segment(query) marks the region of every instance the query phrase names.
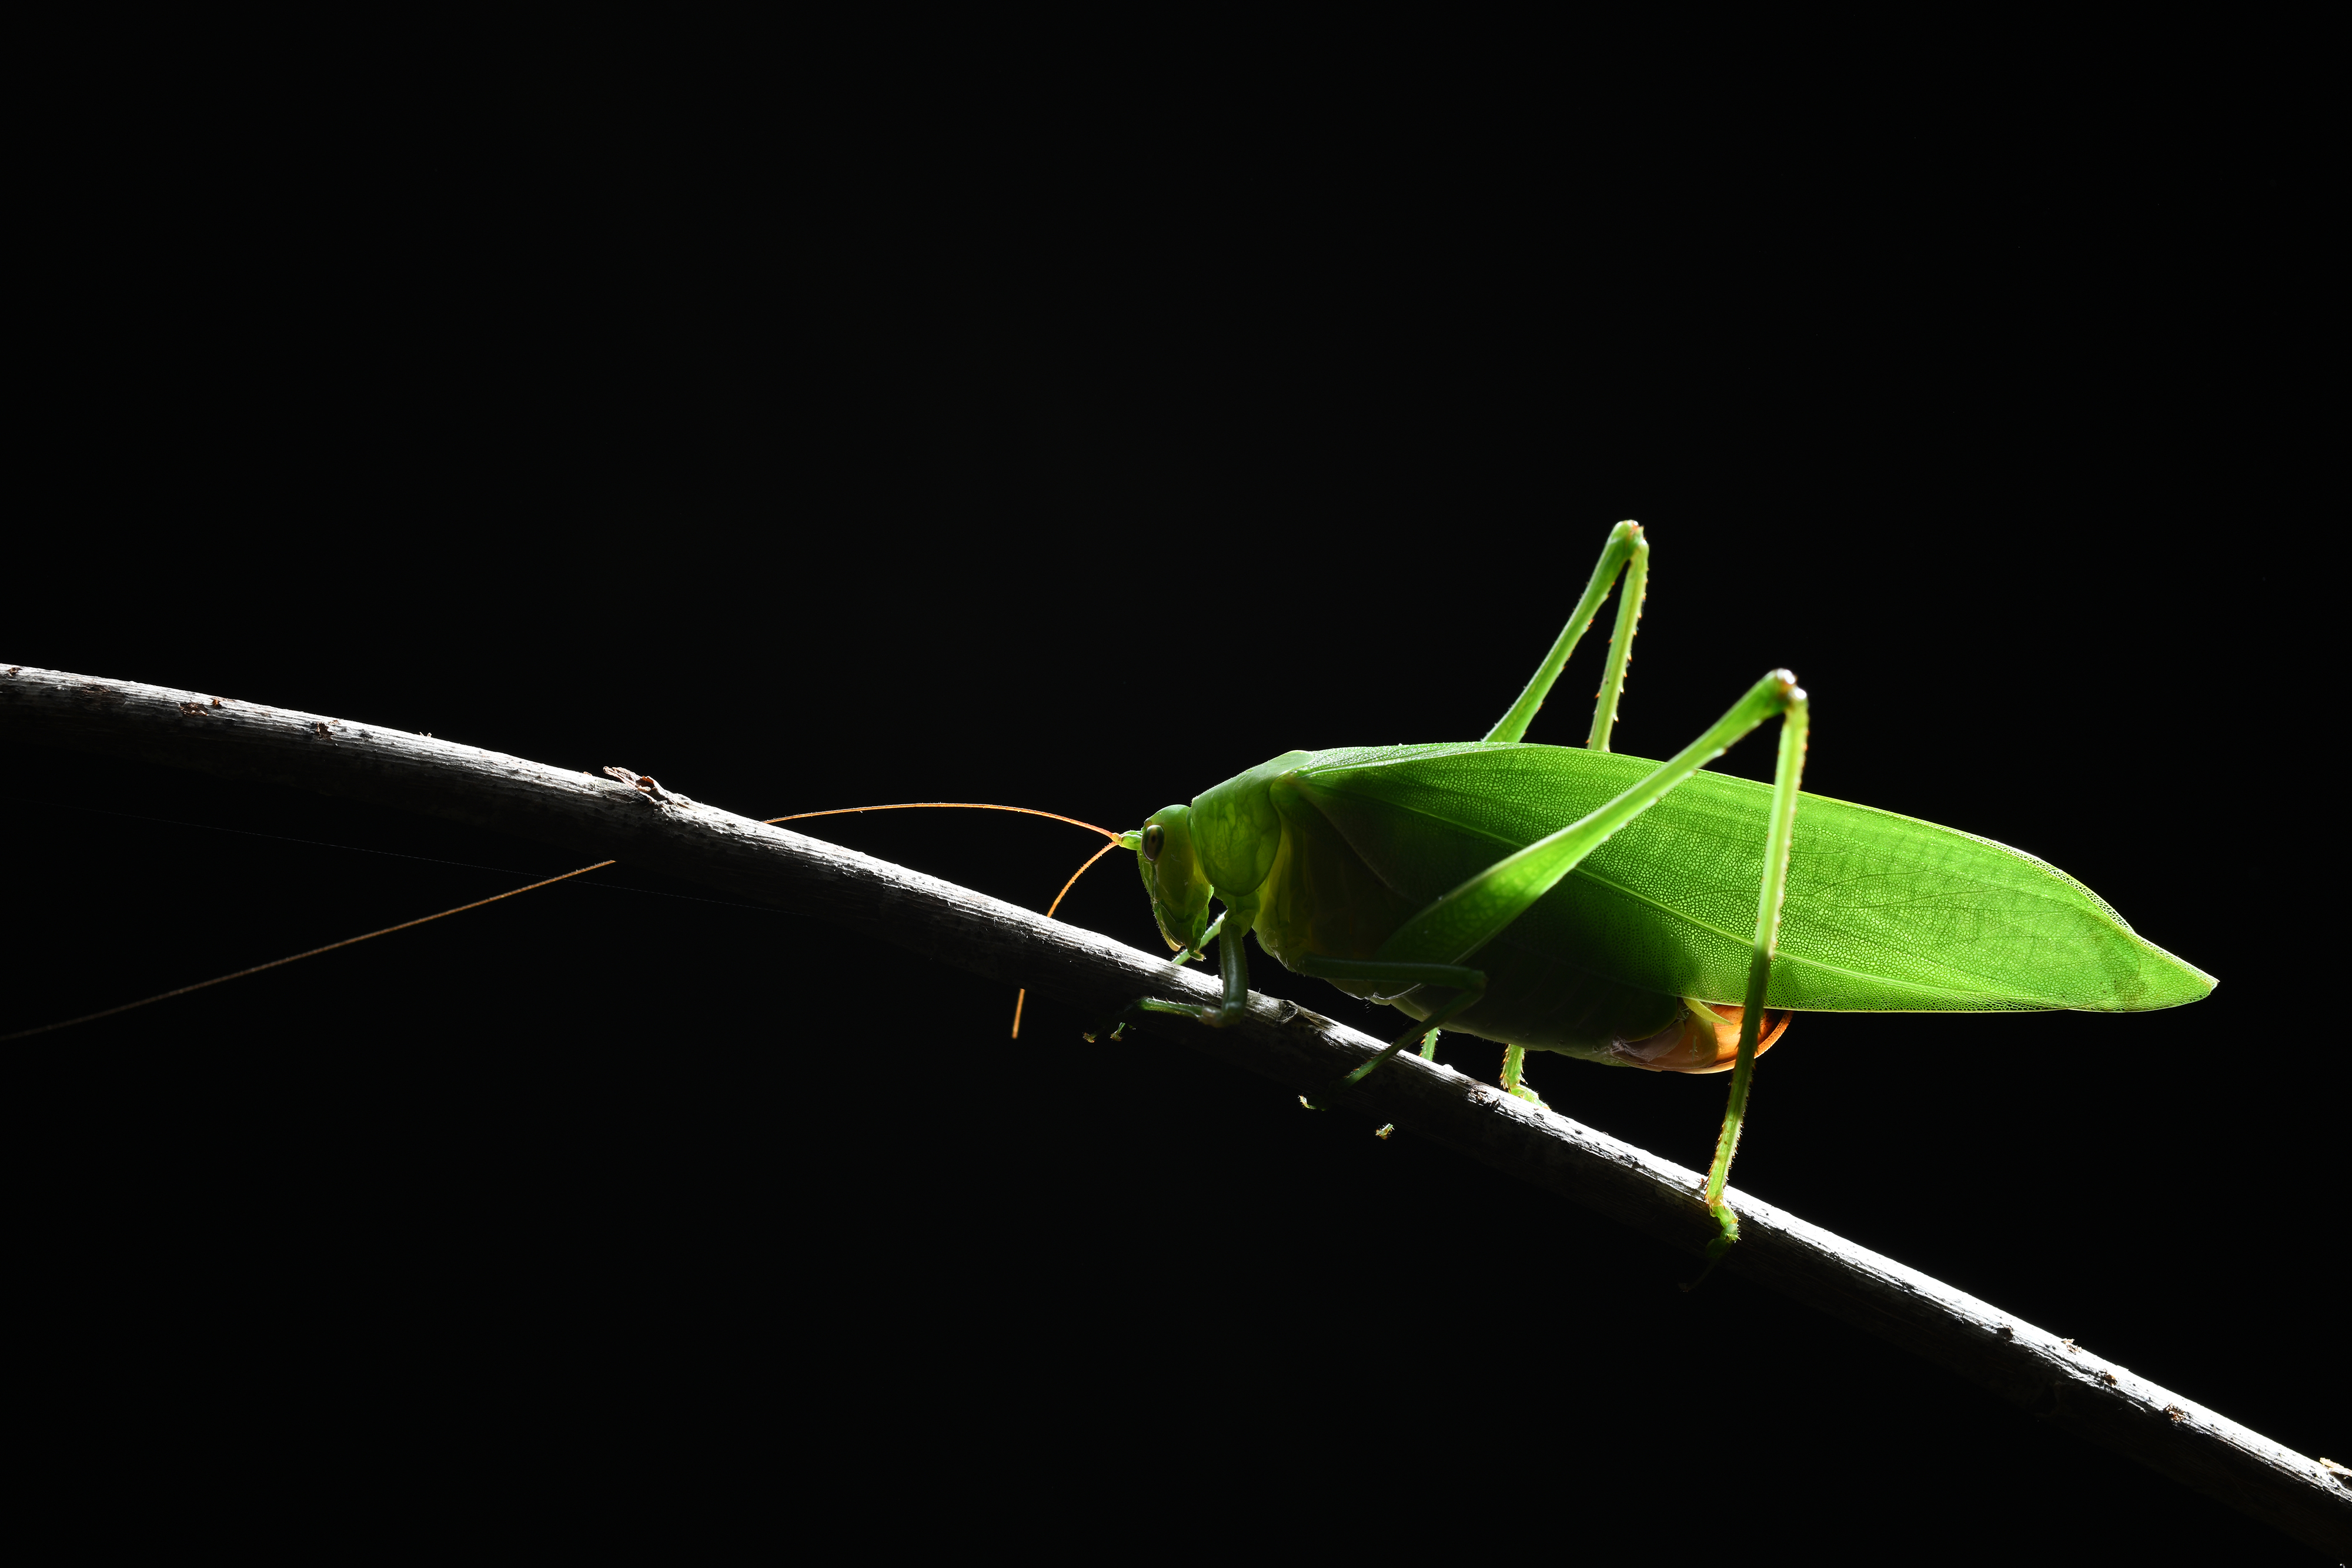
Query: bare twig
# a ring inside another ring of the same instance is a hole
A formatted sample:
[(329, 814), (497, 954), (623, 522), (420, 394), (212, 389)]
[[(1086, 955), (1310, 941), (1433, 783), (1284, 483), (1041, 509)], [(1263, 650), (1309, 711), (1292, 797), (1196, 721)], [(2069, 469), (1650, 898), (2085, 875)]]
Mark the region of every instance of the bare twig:
[[(612, 857), (725, 891), (730, 895), (861, 930), (925, 957), (1004, 985), (1039, 989), (1107, 1014), (1140, 994), (1203, 1004), (1218, 997), (1212, 980), (1155, 956), (943, 881), (698, 803), (616, 768), (609, 780), (425, 737), (166, 688), (26, 667), (0, 666), (0, 734), (370, 800), (520, 835), (592, 858)], [(1725, 1266), (1970, 1378), (1998, 1395), (2320, 1549), (2352, 1543), (2352, 1488), (2324, 1466), (1980, 1301), (1813, 1226), (1751, 1195), (1732, 1193), (1743, 1236)], [(1699, 1202), (1700, 1176), (1408, 1052), (1356, 1088), (1334, 1095), (1334, 1082), (1380, 1048), (1380, 1041), (1289, 1004), (1255, 996), (1245, 1021), (1222, 1032), (1150, 1016), (1146, 1026), (1241, 1068), (1409, 1130), (1697, 1255), (1717, 1229)]]

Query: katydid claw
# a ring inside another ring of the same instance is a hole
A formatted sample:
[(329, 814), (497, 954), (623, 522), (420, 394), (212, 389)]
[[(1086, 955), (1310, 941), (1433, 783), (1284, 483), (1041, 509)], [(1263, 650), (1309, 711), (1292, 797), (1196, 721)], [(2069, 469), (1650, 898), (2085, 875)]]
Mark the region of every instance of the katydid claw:
[(1705, 1249), (1706, 1263), (1699, 1275), (1678, 1287), (1682, 1292), (1688, 1293), (1702, 1284), (1738, 1239), (1738, 1218), (1727, 1203), (1720, 1200), (1708, 1207), (1710, 1216), (1716, 1219), (1721, 1233), (1707, 1244)]

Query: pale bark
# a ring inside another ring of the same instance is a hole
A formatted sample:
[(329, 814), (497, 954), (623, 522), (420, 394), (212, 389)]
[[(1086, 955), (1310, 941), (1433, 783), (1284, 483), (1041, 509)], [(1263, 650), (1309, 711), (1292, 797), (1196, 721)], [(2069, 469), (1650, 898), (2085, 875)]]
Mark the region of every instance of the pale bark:
[[(725, 891), (729, 895), (845, 925), (1005, 987), (1024, 986), (1106, 1014), (1139, 994), (1198, 1003), (1216, 999), (1213, 981), (1196, 971), (938, 879), (667, 793), (362, 723), (131, 683), (26, 667), (0, 666), (0, 733), (29, 740), (362, 799), (520, 835), (593, 859), (614, 858)], [(1969, 1377), (2005, 1398), (2325, 1551), (2352, 1546), (2352, 1491), (2336, 1472), (2063, 1340), (1742, 1192), (1731, 1193), (1744, 1237), (1724, 1266)], [(1334, 1096), (1330, 1087), (1380, 1042), (1286, 1002), (1255, 997), (1246, 1020), (1222, 1032), (1160, 1017), (1149, 1021), (1154, 1031), (1241, 1068), (1414, 1133), (1696, 1255), (1716, 1228), (1698, 1201), (1701, 1176), (1446, 1068), (1404, 1053), (1354, 1090)]]

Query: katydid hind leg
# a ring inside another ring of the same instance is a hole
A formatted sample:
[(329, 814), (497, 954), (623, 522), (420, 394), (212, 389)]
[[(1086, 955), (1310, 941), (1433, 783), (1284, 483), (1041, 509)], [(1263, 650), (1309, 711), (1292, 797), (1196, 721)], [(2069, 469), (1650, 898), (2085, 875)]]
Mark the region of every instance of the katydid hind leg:
[[(1511, 708), (1482, 738), (1489, 742), (1519, 742), (1620, 573), (1632, 565), (1627, 585), (1628, 600), (1637, 610), (1641, 586), (1646, 572), (1647, 548), (1639, 524), (1627, 520), (1612, 528), (1586, 591), (1552, 646)], [(1615, 705), (1613, 691), (1622, 686), (1624, 657), (1630, 648), (1630, 624), (1621, 605), (1621, 631), (1612, 650), (1610, 681), (1603, 687), (1609, 715), (1613, 718)], [(1605, 726), (1597, 713), (1594, 731), (1605, 739)]]
[(1586, 749), (1605, 752), (1610, 749), (1610, 740), (1628, 673), (1632, 646), (1645, 596), (1649, 548), (1636, 526), (1620, 525), (1633, 528), (1633, 545), (1625, 567), (1616, 621), (1609, 649), (1603, 681), (1598, 695)]
[[(1382, 944), (1374, 964), (1463, 965), (1560, 882), (1603, 841), (1775, 715), (1782, 723), (1749, 972), (1730, 1101), (1706, 1192), (1706, 1203), (1721, 1228), (1718, 1249), (1737, 1239), (1737, 1219), (1721, 1197), (1745, 1112), (1786, 882), (1809, 716), (1807, 698), (1789, 672), (1776, 669), (1756, 684), (1716, 725), (1636, 784), (1580, 820), (1505, 857), (1418, 912)], [(1505, 1057), (1506, 1089), (1516, 1092), (1524, 1053), (1515, 1050)], [(1465, 993), (1449, 1004), (1449, 1017), (1472, 1004)], [(1386, 1051), (1357, 1075), (1386, 1060)]]
[(1602, 843), (1761, 724), (1803, 701), (1787, 671), (1773, 671), (1760, 680), (1713, 726), (1678, 753), (1593, 811), (1503, 857), (1423, 907), (1388, 936), (1370, 963), (1370, 967), (1466, 967), (1479, 951), (1559, 883)]
[[(1486, 976), (1468, 965), (1472, 956), (1558, 884), (1606, 840), (1774, 715), (1801, 714), (1804, 697), (1787, 671), (1775, 670), (1761, 679), (1708, 730), (1639, 781), (1582, 818), (1511, 853), (1425, 906), (1391, 935), (1370, 960), (1339, 960), (1305, 954), (1291, 967), (1301, 973), (1374, 982), (1391, 998), (1420, 983), (1456, 988), (1455, 995), (1421, 1026), (1436, 1027), (1475, 1006), (1484, 994)], [(1403, 1035), (1343, 1081), (1343, 1086), (1359, 1082), (1418, 1036), (1418, 1029)], [(1768, 873), (1769, 886), (1785, 883), (1785, 863), (1779, 873)], [(1794, 785), (1788, 789), (1788, 810), (1794, 813)]]
[(1772, 960), (1776, 950), (1809, 725), (1809, 709), (1803, 692), (1791, 687), (1784, 712), (1774, 779), (1774, 789), (1738, 1043), (1725, 1117), (1705, 1190), (1705, 1199), (1720, 1230), (1707, 1250), (1712, 1262), (1738, 1240), (1738, 1219), (1723, 1197), (1746, 1113)]
[(1545, 1102), (1524, 1079), (1525, 1047), (1516, 1044), (1506, 1045), (1499, 1083), (1507, 1093), (1549, 1110)]

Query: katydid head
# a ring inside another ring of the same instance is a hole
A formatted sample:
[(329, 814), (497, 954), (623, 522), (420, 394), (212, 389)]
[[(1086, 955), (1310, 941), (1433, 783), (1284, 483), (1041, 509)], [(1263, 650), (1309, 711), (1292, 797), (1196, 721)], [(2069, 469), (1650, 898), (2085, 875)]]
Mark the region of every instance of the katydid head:
[(1179, 803), (1156, 811), (1135, 838), (1139, 867), (1160, 931), (1173, 950), (1199, 953), (1208, 924), (1212, 887), (1200, 864), (1191, 830), (1191, 808)]

